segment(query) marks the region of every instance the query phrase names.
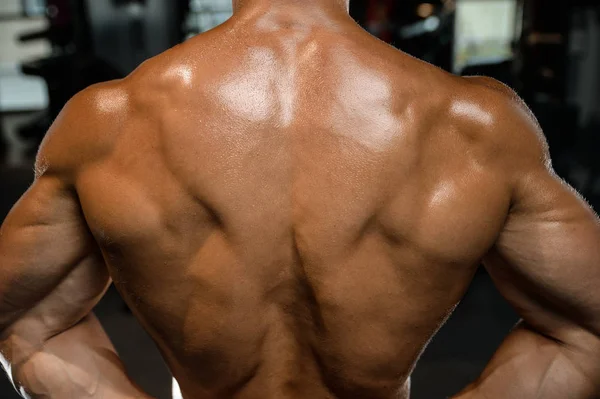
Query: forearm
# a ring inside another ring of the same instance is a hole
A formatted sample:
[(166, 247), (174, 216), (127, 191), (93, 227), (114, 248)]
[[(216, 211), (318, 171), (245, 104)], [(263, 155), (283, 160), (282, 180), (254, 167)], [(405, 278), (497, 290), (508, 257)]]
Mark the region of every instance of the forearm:
[(478, 381), (453, 399), (501, 399), (510, 398), (533, 399), (541, 398), (548, 399), (596, 399), (600, 397), (600, 341), (595, 341), (589, 334), (581, 337), (588, 345), (586, 349), (570, 347), (535, 332), (521, 324), (513, 331), (500, 348)]
[(125, 369), (109, 339), (95, 316), (89, 316), (80, 323), (68, 330), (45, 341), (41, 345), (35, 344), (35, 339), (18, 336), (8, 337), (2, 344), (2, 351), (12, 368), (7, 370), (12, 377), (16, 388), (28, 394), (31, 399), (93, 399), (97, 398), (108, 399), (150, 398), (128, 378)]

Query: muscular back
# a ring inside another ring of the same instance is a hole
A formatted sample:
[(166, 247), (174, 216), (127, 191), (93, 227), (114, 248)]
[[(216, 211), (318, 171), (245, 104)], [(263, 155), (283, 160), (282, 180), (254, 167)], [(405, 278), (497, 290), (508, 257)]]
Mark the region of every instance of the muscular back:
[[(496, 243), (515, 200), (529, 188), (515, 188), (516, 171), (545, 160), (543, 144), (535, 134), (517, 137), (529, 118), (504, 87), (488, 80), (456, 78), (397, 51), (369, 36), (351, 21), (307, 12), (300, 25), (295, 15), (264, 11), (237, 15), (221, 27), (193, 39), (149, 61), (124, 80), (95, 86), (74, 98), (57, 124), (63, 132), (51, 132), (38, 161), (38, 176), (43, 176), (47, 169), (70, 176), (83, 216), (119, 291), (160, 348), (187, 398), (375, 398), (408, 397), (410, 374), (422, 350), (464, 294), (478, 265)], [(578, 220), (590, 231), (598, 227), (577, 199), (550, 184), (559, 194), (517, 209), (523, 212), (538, 210), (549, 221), (543, 207), (560, 197), (566, 211), (551, 217)], [(578, 292), (560, 291), (554, 298), (576, 300)], [(501, 242), (514, 249), (510, 234)]]
[(239, 392), (245, 397), (325, 397), (389, 397), (405, 383), (421, 350), (462, 296), (480, 260), (494, 242), (508, 208), (508, 194), (486, 167), (486, 153), (477, 146), (476, 117), (488, 118), (475, 98), (452, 102), (452, 93), (466, 84), (385, 46), (354, 26), (288, 26), (285, 20), (266, 21), (266, 17), (242, 22), (234, 21), (150, 61), (122, 82), (111, 84), (95, 92), (96, 109), (107, 119), (106, 150), (99, 161), (81, 172), (76, 185), (88, 224), (100, 244), (116, 286), (158, 343), (189, 397), (218, 397)]

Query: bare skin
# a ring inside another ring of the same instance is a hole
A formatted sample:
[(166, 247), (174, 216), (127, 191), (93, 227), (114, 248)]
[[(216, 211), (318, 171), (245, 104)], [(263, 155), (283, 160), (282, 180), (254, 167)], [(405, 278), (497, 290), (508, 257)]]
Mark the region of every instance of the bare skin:
[(153, 336), (187, 398), (409, 398), (411, 372), (426, 345), (463, 296), (482, 260), (503, 294), (524, 317), (479, 380), (459, 395), (459, 399), (594, 399), (600, 392), (600, 221), (587, 204), (552, 172), (542, 132), (528, 110), (509, 89), (488, 78), (458, 78), (403, 54), (363, 32), (347, 15), (347, 3), (325, 0), (298, 1), (244, 1), (229, 22), (147, 62), (126, 79), (94, 86), (74, 97), (52, 127), (38, 154), (35, 182), (6, 219), (0, 234), (0, 349), (16, 386), (33, 398), (148, 398), (127, 376), (107, 336), (90, 312), (112, 280), (143, 326)]

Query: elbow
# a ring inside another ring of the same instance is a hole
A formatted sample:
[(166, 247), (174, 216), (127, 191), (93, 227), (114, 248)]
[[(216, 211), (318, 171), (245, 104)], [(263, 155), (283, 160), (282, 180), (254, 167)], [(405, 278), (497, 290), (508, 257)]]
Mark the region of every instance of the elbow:
[(12, 334), (15, 325), (18, 321), (23, 315), (24, 311), (19, 309), (8, 301), (7, 300), (6, 296), (0, 296), (0, 341), (5, 339)]

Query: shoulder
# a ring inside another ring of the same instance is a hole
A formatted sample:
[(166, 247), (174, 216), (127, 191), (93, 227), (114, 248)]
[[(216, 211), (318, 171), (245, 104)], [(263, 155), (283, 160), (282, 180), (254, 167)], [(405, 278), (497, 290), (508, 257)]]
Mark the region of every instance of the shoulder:
[[(489, 77), (463, 77), (461, 81), (463, 88), (458, 92), (463, 94), (463, 100), (477, 103), (480, 110), (490, 116), (488, 119), (489, 130), (497, 133), (504, 131), (502, 137), (514, 139), (525, 139), (531, 135), (535, 136), (536, 142), (543, 138), (543, 134), (541, 129), (535, 116), (526, 104), (513, 89), (501, 82)], [(517, 130), (509, 129), (516, 127), (522, 128)]]
[(501, 163), (507, 170), (512, 168), (525, 168), (534, 164), (549, 166), (550, 162), (547, 142), (537, 119), (529, 108), (513, 89), (494, 79), (485, 77), (467, 77), (454, 82), (455, 88), (452, 93), (449, 105), (449, 114), (452, 119), (487, 150), (490, 157)]
[[(205, 34), (201, 34), (185, 42), (179, 44), (141, 63), (125, 80), (133, 86), (150, 92), (159, 91), (163, 93), (176, 92), (180, 89), (192, 86), (199, 76), (203, 76), (207, 69), (214, 66), (216, 61), (214, 57), (209, 55), (219, 53), (212, 48), (215, 44), (207, 44)], [(139, 89), (133, 94), (139, 94)], [(141, 100), (140, 96), (134, 96)], [(145, 99), (149, 97), (144, 94)]]
[(48, 131), (37, 154), (35, 171), (37, 176), (51, 172), (65, 174), (71, 174), (84, 165), (99, 159), (109, 151), (117, 133), (129, 114), (131, 106), (130, 93), (126, 83), (122, 81), (112, 81), (94, 85), (75, 95), (64, 107)]
[(184, 99), (185, 87), (191, 87), (196, 76), (194, 68), (184, 61), (189, 57), (189, 50), (182, 44), (144, 62), (126, 78), (93, 85), (77, 94), (67, 103), (50, 128), (39, 150), (36, 162), (36, 176), (51, 172), (72, 175), (87, 165), (103, 159), (111, 152), (118, 138), (127, 130), (122, 128), (134, 119), (147, 121), (152, 118), (158, 118), (167, 109), (173, 108), (174, 101)]

